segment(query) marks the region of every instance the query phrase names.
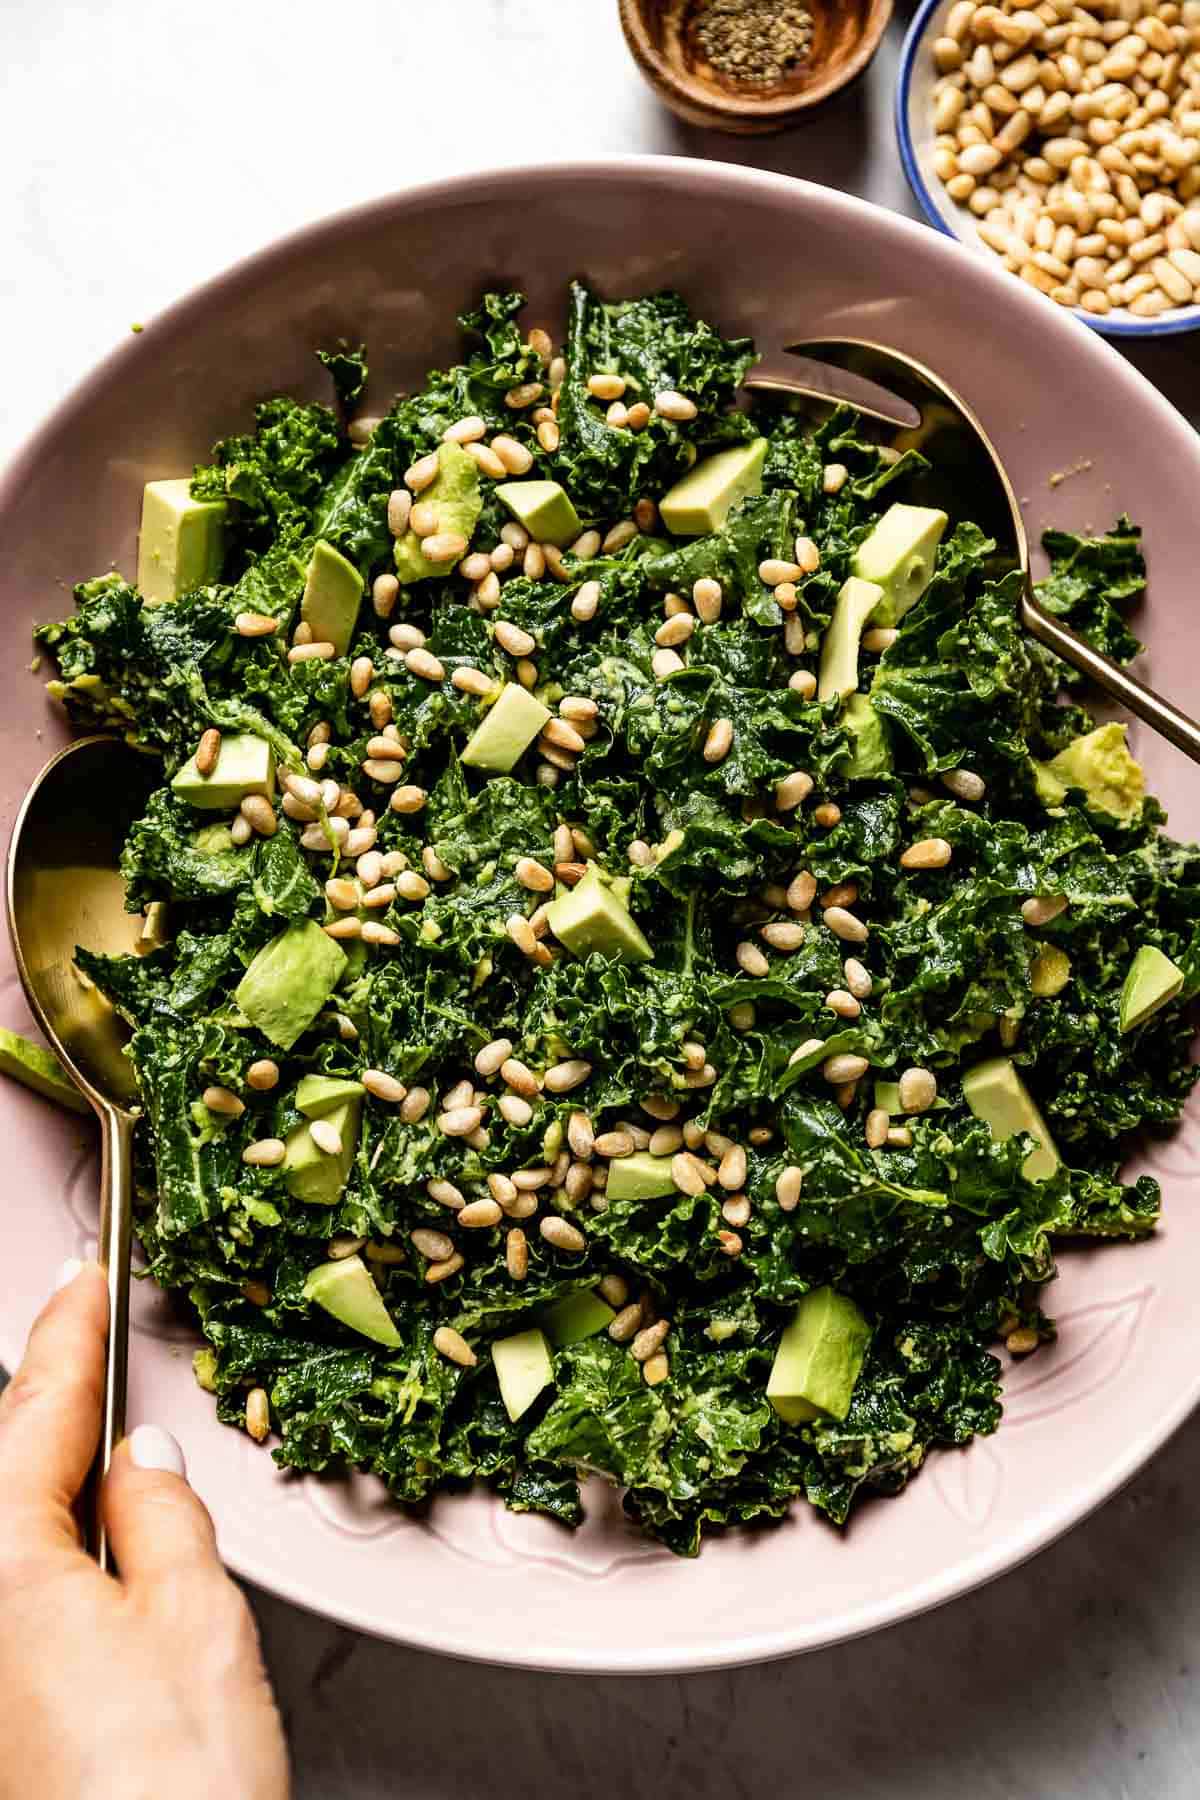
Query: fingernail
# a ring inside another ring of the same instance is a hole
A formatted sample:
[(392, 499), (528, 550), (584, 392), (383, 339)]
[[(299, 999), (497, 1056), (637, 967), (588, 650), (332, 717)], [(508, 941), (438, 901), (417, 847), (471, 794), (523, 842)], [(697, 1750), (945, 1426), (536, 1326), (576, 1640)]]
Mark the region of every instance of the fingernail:
[(186, 1478), (186, 1463), (181, 1447), (173, 1435), (157, 1425), (143, 1424), (135, 1428), (128, 1438), (129, 1456), (138, 1469), (164, 1471)]
[(71, 1283), (81, 1271), (83, 1264), (79, 1258), (72, 1257), (67, 1259), (60, 1267), (54, 1285), (54, 1292), (59, 1291)]

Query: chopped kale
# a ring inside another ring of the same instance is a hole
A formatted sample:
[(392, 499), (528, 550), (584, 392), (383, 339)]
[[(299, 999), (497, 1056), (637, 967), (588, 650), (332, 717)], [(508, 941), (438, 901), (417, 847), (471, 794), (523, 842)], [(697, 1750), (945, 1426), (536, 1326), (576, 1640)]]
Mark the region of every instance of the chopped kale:
[[(840, 411), (816, 428), (774, 403), (751, 415), (734, 404), (753, 346), (721, 337), (670, 293), (612, 303), (575, 284), (560, 359), (520, 326), (521, 295), (491, 294), (463, 318), (467, 356), (392, 404), (361, 448), (344, 431), (366, 388), (365, 353), (342, 345), (322, 354), (339, 407), (274, 397), (194, 475), (193, 494), (229, 504), (228, 556), (218, 583), (154, 608), (116, 574), (81, 584), (74, 616), (37, 634), (60, 668), (53, 690), (82, 727), (119, 730), (162, 762), (163, 778), (121, 859), (131, 911), (166, 902), (169, 941), (140, 959), (79, 954), (79, 965), (129, 1021), (142, 1098), (138, 1224), (155, 1280), (188, 1296), (208, 1345), (219, 1417), (242, 1426), (248, 1387), (267, 1388), (281, 1465), (374, 1470), (406, 1505), (476, 1478), (513, 1508), (579, 1523), (581, 1470), (619, 1481), (630, 1516), (677, 1552), (693, 1555), (707, 1530), (778, 1517), (800, 1497), (840, 1525), (860, 1494), (897, 1494), (929, 1454), (995, 1429), (1001, 1414), (997, 1343), (1018, 1326), (1053, 1333), (1038, 1304), (1065, 1238), (1137, 1238), (1156, 1226), (1157, 1184), (1120, 1179), (1129, 1134), (1173, 1125), (1194, 1083), (1187, 1004), (1200, 989), (1200, 851), (1166, 839), (1153, 801), (1129, 820), (1042, 798), (1037, 769), (1093, 723), (1061, 694), (1075, 679), (1021, 632), (1017, 580), (991, 577), (991, 543), (970, 520), (954, 520), (926, 593), (861, 660), (860, 685), (884, 748), (872, 774), (854, 764), (849, 716), (806, 680), (857, 548), (923, 459), (891, 455)], [(483, 511), (470, 548), (493, 566), (454, 563), (361, 611), (348, 656), (289, 658), (312, 544), (324, 537), (372, 584), (394, 568), (387, 498), (459, 419), (529, 478), (559, 482), (597, 539), (527, 557), (483, 463)], [(765, 1392), (782, 1333), (802, 1296), (832, 1285), (865, 1316), (871, 1337), (846, 1415), (786, 1424)], [(1139, 649), (1125, 618), (1145, 579), (1138, 530), (1123, 518), (1102, 538), (1049, 533), (1044, 604), (1121, 661)], [(546, 1306), (599, 1284), (670, 1330), (647, 1362), (605, 1331), (553, 1350), (553, 1377), (511, 1421), (492, 1360), (496, 1341), (538, 1326)], [(168, 785), (207, 727), (265, 738), (288, 794), (263, 837), (229, 805), (198, 811)], [(703, 456), (763, 433), (764, 482), (704, 536), (671, 541), (648, 506)], [(285, 1047), (242, 982), (266, 947), (316, 936), (323, 924), (346, 953), (314, 996), (311, 1024)], [(1041, 1109), (1061, 1159), (1048, 1180), (1027, 1176), (1030, 1134), (997, 1140), (972, 1110), (963, 1077), (997, 1054), (1009, 1055)], [(503, 681), (530, 686), (559, 725), (490, 771), (462, 755)], [(385, 1345), (307, 1298), (306, 1275), (330, 1253), (360, 1253), (392, 1327)], [(555, 905), (599, 868), (601, 896), (645, 933), (651, 961), (614, 960), (611, 943), (558, 940)], [(292, 1151), (308, 1144), (306, 1076), (339, 1081), (341, 1182), (299, 1183)], [(1180, 994), (1124, 1033), (1119, 1000), (1136, 950), (1154, 944), (1182, 973)], [(617, 1161), (589, 1152), (581, 1111), (607, 1150), (697, 1153), (665, 1198), (616, 1184)], [(867, 1132), (875, 1088), (916, 1066), (936, 1075), (937, 1107)], [(818, 545), (820, 568), (774, 588), (759, 576), (764, 558), (789, 562), (798, 532)], [(905, 868), (900, 852), (917, 839), (945, 840), (949, 867)], [(847, 907), (870, 928), (861, 945), (831, 930), (822, 902)], [(1033, 930), (1020, 909), (1030, 895), (1064, 895), (1065, 910)], [(720, 617), (700, 623), (689, 607), (696, 581), (720, 583)], [(624, 423), (587, 386), (601, 372), (623, 378)], [(776, 806), (776, 785), (803, 769), (814, 787), (800, 807)], [(438, 1350), (439, 1326), (465, 1336), (477, 1360), (466, 1368)], [(695, 401), (694, 418), (666, 418), (653, 403), (667, 389)], [(241, 611), (266, 615), (277, 631), (247, 639), (233, 625)], [(686, 614), (673, 663), (658, 640), (666, 617)], [(831, 1056), (865, 1059), (864, 1077), (835, 1083)], [(203, 1104), (213, 1085), (239, 1095), (237, 1116)], [(497, 617), (530, 637), (516, 656), (496, 636)], [(1053, 993), (1037, 978), (1049, 946), (1062, 979)], [(716, 722), (730, 723), (728, 752), (705, 756)], [(271, 1062), (278, 1081), (249, 1083), (250, 1064)], [(821, 478), (831, 461), (848, 470), (836, 493)]]

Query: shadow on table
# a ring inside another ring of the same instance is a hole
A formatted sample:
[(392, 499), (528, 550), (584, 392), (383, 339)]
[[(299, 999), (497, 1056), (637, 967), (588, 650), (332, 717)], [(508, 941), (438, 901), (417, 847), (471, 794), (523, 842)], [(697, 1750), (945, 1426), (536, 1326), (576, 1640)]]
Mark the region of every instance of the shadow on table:
[(1200, 1585), (1194, 1580), (1200, 1524), (1200, 1423), (1192, 1423), (1135, 1484), (1057, 1546), (979, 1594), (883, 1634), (808, 1657), (720, 1674), (612, 1679), (537, 1675), (458, 1663), (373, 1642), (256, 1594), (267, 1657), (291, 1705), (287, 1722), (297, 1766), (297, 1800), (537, 1800), (559, 1793), (570, 1800), (694, 1800), (845, 1795), (857, 1800), (1067, 1800), (1172, 1800), (1196, 1793), (1194, 1757), (1179, 1719), (1194, 1706), (1189, 1649), (1200, 1637)]

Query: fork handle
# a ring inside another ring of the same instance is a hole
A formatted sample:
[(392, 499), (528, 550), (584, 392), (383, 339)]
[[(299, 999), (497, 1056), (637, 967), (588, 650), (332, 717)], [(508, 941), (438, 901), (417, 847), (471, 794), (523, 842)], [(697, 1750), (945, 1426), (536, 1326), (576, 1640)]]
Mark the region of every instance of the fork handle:
[(98, 1259), (105, 1272), (109, 1296), (104, 1395), (100, 1438), (86, 1493), (84, 1520), (85, 1544), (103, 1570), (111, 1569), (111, 1557), (101, 1510), (101, 1488), (115, 1448), (124, 1435), (127, 1391), (128, 1333), (132, 1220), (132, 1158), (133, 1118), (113, 1106), (100, 1109), (101, 1143), (101, 1184)]
[(1043, 609), (1027, 590), (1022, 604), (1022, 622), (1031, 635), (1093, 681), (1132, 713), (1196, 762), (1200, 762), (1200, 726), (1191, 718), (1102, 654)]

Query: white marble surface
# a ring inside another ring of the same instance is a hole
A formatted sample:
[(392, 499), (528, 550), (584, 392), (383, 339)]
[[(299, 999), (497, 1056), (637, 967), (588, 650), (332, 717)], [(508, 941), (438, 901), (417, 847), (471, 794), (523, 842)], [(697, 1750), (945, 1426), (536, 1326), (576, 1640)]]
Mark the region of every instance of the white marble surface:
[[(780, 139), (726, 140), (679, 125), (647, 94), (623, 47), (613, 0), (340, 0), (336, 6), (295, 0), (2, 0), (0, 42), (6, 77), (0, 120), (0, 314), (5, 352), (0, 401), (0, 457), (131, 326), (234, 259), (305, 220), (412, 182), (490, 165), (633, 149), (735, 160), (813, 178), (910, 212), (892, 141), (891, 96), (902, 25), (895, 24), (865, 83)], [(981, 1594), (871, 1640), (772, 1667), (690, 1678), (583, 1681), (469, 1667), (375, 1643), (252, 1594), (291, 1736), (300, 1800), (457, 1800), (547, 1794), (748, 1797), (803, 1791), (886, 1800), (1178, 1800), (1200, 1790), (1200, 1718), (1191, 1671), (1200, 1630), (1200, 1425), (1193, 1422), (1130, 1489), (1059, 1545)], [(1200, 370), (1192, 337), (1137, 352), (1139, 367), (1200, 422)]]

